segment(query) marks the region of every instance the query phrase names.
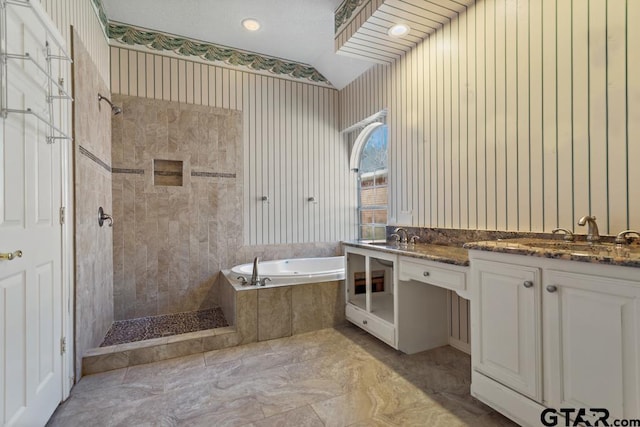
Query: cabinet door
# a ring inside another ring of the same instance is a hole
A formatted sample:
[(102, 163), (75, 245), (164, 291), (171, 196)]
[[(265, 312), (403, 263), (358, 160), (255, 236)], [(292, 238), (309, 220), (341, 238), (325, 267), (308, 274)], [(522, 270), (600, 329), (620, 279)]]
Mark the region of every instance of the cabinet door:
[(547, 380), (547, 400), (550, 407), (593, 408), (606, 408), (614, 418), (637, 418), (640, 414), (640, 395), (638, 390), (640, 382), (640, 283), (558, 271), (545, 272), (545, 289), (543, 293), (544, 318), (545, 374)]
[(365, 255), (358, 253), (354, 253), (347, 250), (345, 254), (346, 260), (346, 272), (345, 276), (346, 284), (345, 288), (347, 304), (351, 304), (363, 310), (367, 310), (367, 290), (369, 287), (370, 280), (367, 273), (369, 263), (368, 259)]
[(472, 299), (471, 303), (472, 327), (472, 359), (474, 369), (519, 392), (536, 400), (541, 401), (541, 370), (540, 269), (489, 261), (475, 260), (472, 263)]

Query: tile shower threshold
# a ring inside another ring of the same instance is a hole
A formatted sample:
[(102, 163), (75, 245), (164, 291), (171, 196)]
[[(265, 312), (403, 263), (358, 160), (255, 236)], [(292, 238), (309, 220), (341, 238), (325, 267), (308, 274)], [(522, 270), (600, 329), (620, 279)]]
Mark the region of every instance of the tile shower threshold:
[(234, 325), (220, 328), (196, 331), (182, 334), (96, 348), (87, 350), (83, 356), (82, 371), (84, 375), (93, 374), (121, 368), (195, 354), (236, 345), (238, 334)]

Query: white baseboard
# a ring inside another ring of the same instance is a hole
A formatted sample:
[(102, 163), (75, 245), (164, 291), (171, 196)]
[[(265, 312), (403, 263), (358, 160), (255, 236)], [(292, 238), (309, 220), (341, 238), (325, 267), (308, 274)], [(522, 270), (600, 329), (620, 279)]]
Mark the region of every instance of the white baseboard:
[(470, 343), (461, 341), (455, 338), (451, 337), (449, 337), (449, 345), (465, 353), (470, 355), (471, 353), (471, 348)]

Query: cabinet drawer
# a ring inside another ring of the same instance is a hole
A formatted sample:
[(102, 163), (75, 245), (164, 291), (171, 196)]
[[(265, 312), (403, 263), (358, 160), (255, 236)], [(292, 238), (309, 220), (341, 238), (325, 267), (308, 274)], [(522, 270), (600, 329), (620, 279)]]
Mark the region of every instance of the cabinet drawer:
[(453, 290), (466, 290), (466, 275), (464, 272), (456, 271), (441, 267), (435, 266), (430, 262), (419, 262), (401, 259), (399, 265), (399, 276), (400, 280), (414, 280), (434, 285)]
[(395, 327), (391, 324), (367, 312), (352, 305), (348, 304), (346, 306), (346, 318), (353, 323), (395, 348)]

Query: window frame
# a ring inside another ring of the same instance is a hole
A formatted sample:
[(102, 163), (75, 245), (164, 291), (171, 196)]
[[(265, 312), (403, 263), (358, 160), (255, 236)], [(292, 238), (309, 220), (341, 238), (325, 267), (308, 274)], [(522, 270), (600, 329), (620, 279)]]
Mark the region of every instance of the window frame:
[[(359, 241), (376, 242), (381, 242), (386, 241), (386, 231), (384, 239), (375, 239), (375, 228), (381, 228), (382, 224), (374, 223), (363, 224), (361, 214), (363, 210), (362, 201), (362, 190), (361, 179), (362, 175), (359, 170), (360, 162), (363, 151), (371, 136), (381, 127), (387, 126), (382, 122), (374, 122), (364, 127), (356, 138), (351, 155), (350, 162), (350, 170), (356, 174), (357, 196), (356, 210), (357, 216), (357, 233)], [(387, 214), (387, 222), (384, 224), (385, 230), (388, 223), (389, 207), (389, 197), (390, 179), (388, 159), (389, 150), (388, 143), (388, 128), (387, 131), (387, 166), (383, 169), (378, 169), (372, 172), (367, 172), (373, 174), (373, 189), (387, 187), (387, 192), (386, 205), (376, 205), (366, 206), (365, 210), (385, 210)], [(371, 228), (374, 232), (371, 239), (363, 238), (362, 229), (367, 226)], [(382, 185), (377, 185), (377, 177), (380, 171), (385, 171), (386, 180), (386, 184)]]

